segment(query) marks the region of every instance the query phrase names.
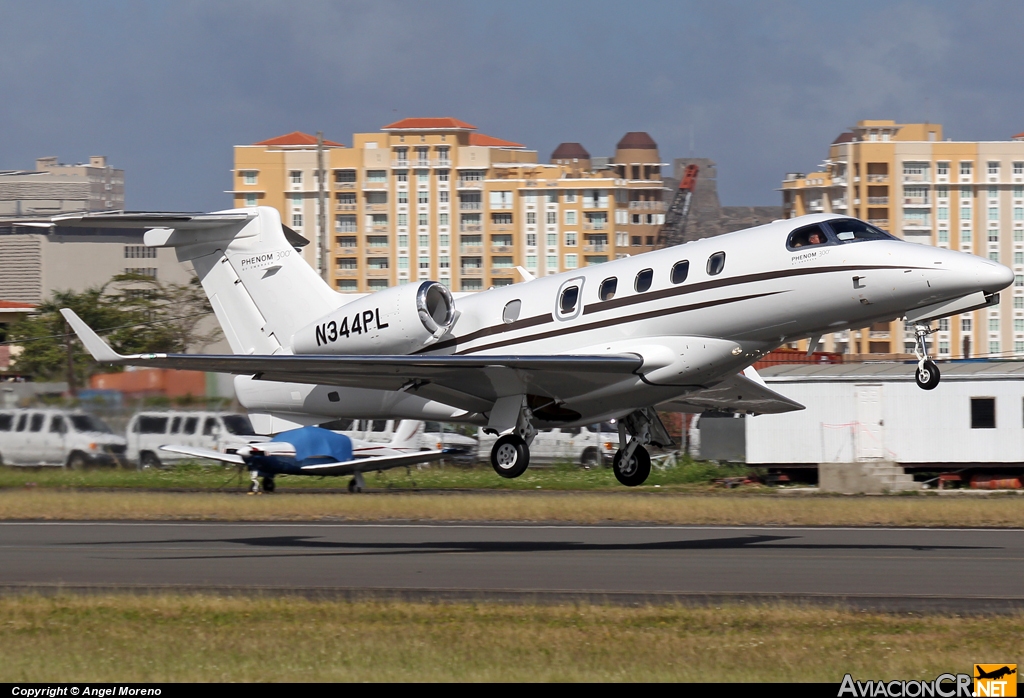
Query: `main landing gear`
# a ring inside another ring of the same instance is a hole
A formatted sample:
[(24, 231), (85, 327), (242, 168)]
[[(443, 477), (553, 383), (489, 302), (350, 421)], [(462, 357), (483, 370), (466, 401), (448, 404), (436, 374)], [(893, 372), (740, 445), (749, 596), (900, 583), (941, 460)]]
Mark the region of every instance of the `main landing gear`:
[(363, 474), (361, 471), (357, 471), (347, 485), (349, 493), (361, 493), (365, 488), (365, 482)]
[(518, 477), (524, 473), (529, 466), (530, 456), (529, 447), (536, 435), (536, 431), (531, 422), (533, 412), (523, 403), (519, 409), (514, 430), (510, 433), (500, 436), (492, 447), (490, 457), (492, 467), (499, 476), (510, 479)]
[(616, 451), (613, 461), (613, 471), (616, 478), (620, 483), (628, 487), (634, 487), (643, 484), (651, 473), (651, 461), (649, 453), (645, 446), (655, 442), (666, 446), (672, 442), (654, 410), (647, 408), (638, 410), (619, 420), (618, 425), (620, 448)]
[(262, 486), (259, 479), (260, 475), (259, 470), (250, 470), (250, 486), (248, 494), (255, 495), (266, 493), (273, 493), (276, 488), (275, 480), (273, 475), (263, 475)]
[(915, 379), (918, 386), (924, 390), (933, 390), (940, 382), (940, 373), (938, 367), (928, 356), (926, 337), (935, 332), (930, 323), (915, 324), (915, 335), (916, 339), (915, 354), (918, 360), (918, 366), (915, 373)]

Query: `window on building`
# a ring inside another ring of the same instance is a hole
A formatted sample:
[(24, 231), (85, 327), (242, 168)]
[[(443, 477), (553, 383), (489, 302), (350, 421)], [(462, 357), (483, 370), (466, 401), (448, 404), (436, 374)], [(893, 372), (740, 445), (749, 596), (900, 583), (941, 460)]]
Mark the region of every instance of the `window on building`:
[(558, 245), (557, 237), (557, 233), (546, 233), (546, 243), (548, 247), (554, 247)]
[(446, 190), (439, 191), (439, 203), (444, 204), (449, 203), (449, 196), (450, 192)]
[(397, 193), (397, 204), (408, 204), (408, 190), (399, 190)]
[(1024, 208), (1020, 207), (1015, 207), (1013, 210), (1013, 220), (1018, 221), (1024, 220)]
[(1013, 305), (1015, 309), (1024, 309), (1024, 296), (1015, 296), (1013, 300)]
[(949, 243), (949, 233), (948, 229), (940, 229), (938, 232), (938, 238), (939, 242), (944, 243)]
[(941, 199), (949, 199), (949, 188), (945, 186), (941, 186), (936, 188), (936, 198)]
[(416, 170), (417, 184), (425, 184), (429, 183), (429, 170), (421, 169)]
[(577, 246), (578, 242), (577, 231), (566, 231), (564, 234), (565, 246), (569, 247), (573, 247)]
[(301, 228), (303, 224), (303, 217), (301, 213), (296, 213), (292, 215), (292, 222), (291, 224), (293, 228)]
[(440, 213), (438, 221), (439, 226), (449, 226), (449, 213)]
[(512, 213), (491, 213), (491, 223), (494, 225), (511, 225), (513, 221), (512, 217)]
[(1016, 199), (1024, 198), (1024, 186), (1014, 186), (1013, 191), (1013, 197)]
[(495, 209), (508, 209), (512, 208), (512, 191), (491, 191), (489, 194), (490, 208)]
[(370, 279), (367, 283), (367, 287), (370, 292), (375, 292), (387, 289), (389, 285), (388, 279)]
[(446, 146), (439, 146), (437, 149), (438, 160), (443, 163), (449, 162), (449, 155), (450, 149)]
[(157, 248), (144, 245), (126, 245), (124, 248), (124, 257), (129, 259), (144, 258), (157, 258)]
[(537, 222), (536, 213), (531, 211), (526, 213), (526, 225), (536, 225)]
[(577, 225), (577, 212), (573, 210), (566, 210), (565, 213), (565, 225)]
[(398, 256), (398, 270), (407, 270), (409, 267), (409, 258), (406, 256)]
[(246, 193), (244, 196), (244, 205), (247, 207), (254, 207), (258, 205), (257, 194), (253, 193)]
[(303, 179), (301, 171), (290, 171), (290, 178), (291, 184), (296, 185), (302, 184), (302, 179)]
[(370, 183), (386, 183), (386, 170), (367, 170), (366, 177), (366, 181)]
[(385, 235), (368, 235), (366, 238), (367, 245), (370, 247), (388, 247), (388, 237)]
[(353, 169), (344, 169), (340, 170), (335, 170), (334, 172), (335, 184), (343, 184), (354, 183), (356, 180), (356, 171)]
[(553, 211), (547, 211), (546, 214), (546, 224), (551, 225), (557, 225), (557, 212)]
[(631, 246), (642, 246), (642, 236), (631, 236)]
[(959, 172), (961, 176), (967, 176), (971, 175), (972, 171), (972, 162), (968, 161), (961, 161), (959, 164)]
[(1018, 161), (1013, 162), (1013, 175), (1024, 175), (1024, 162)]
[(419, 190), (417, 193), (417, 204), (429, 204), (429, 190)]
[(439, 263), (439, 269), (450, 269), (450, 257), (447, 255), (442, 255), (438, 257)]
[(969, 318), (963, 318), (961, 321), (961, 330), (964, 332), (970, 332), (972, 327), (972, 320)]
[(535, 247), (537, 244), (537, 237), (536, 233), (526, 233), (526, 245), (529, 247)]
[(981, 429), (996, 428), (995, 402), (995, 398), (991, 397), (970, 397), (971, 405), (971, 429)]
[(396, 170), (395, 173), (396, 182), (400, 184), (404, 184), (408, 182), (408, 170)]
[(430, 256), (420, 256), (418, 259), (418, 266), (420, 270), (429, 270), (430, 266)]
[(972, 241), (972, 232), (970, 228), (963, 228), (960, 233), (961, 242), (968, 243)]
[(1000, 353), (1000, 344), (998, 340), (991, 340), (989, 343), (989, 352), (990, 356), (995, 357)]
[(397, 226), (408, 226), (408, 214), (404, 213), (397, 213)]
[(989, 161), (987, 164), (987, 171), (989, 175), (998, 175), (999, 171), (1000, 163), (996, 161)]
[(576, 190), (565, 190), (565, 203), (576, 203), (577, 194)]
[(556, 255), (547, 255), (546, 258), (546, 267), (548, 271), (558, 271), (558, 259)]
[(420, 213), (417, 218), (418, 222), (418, 226), (429, 226), (429, 214), (425, 213)]
[(354, 236), (340, 236), (336, 238), (336, 242), (337, 246), (345, 248), (346, 247), (357, 247), (357, 238)]
[(257, 184), (258, 178), (257, 171), (251, 170), (247, 170), (242, 172), (244, 184), (249, 185), (253, 185)]
[(537, 255), (526, 255), (526, 269), (537, 269)]
[(960, 212), (960, 219), (963, 221), (967, 221), (971, 220), (971, 207), (961, 207)]
[(549, 190), (546, 195), (548, 204), (557, 204), (559, 197), (559, 192), (556, 190)]
[(369, 217), (371, 226), (378, 227), (387, 226), (388, 222), (388, 218), (387, 214), (373, 214)]
[(948, 207), (937, 207), (937, 220), (949, 220), (949, 211)]
[(367, 267), (371, 269), (389, 269), (389, 261), (387, 257), (367, 257)]
[(942, 176), (947, 176), (949, 173), (949, 162), (936, 162), (936, 171), (937, 175)]
[(353, 257), (341, 257), (336, 260), (338, 270), (353, 270), (357, 269), (357, 259)]
[(340, 279), (336, 281), (336, 286), (338, 291), (344, 293), (355, 293), (358, 289), (357, 281), (353, 279)]
[(999, 242), (999, 230), (996, 228), (992, 228), (988, 230), (987, 236), (988, 242)]
[(991, 317), (988, 321), (988, 327), (990, 332), (995, 332), (999, 331), (1000, 327), (1000, 321), (998, 317)]
[(576, 269), (578, 266), (578, 254), (565, 254), (565, 269)]

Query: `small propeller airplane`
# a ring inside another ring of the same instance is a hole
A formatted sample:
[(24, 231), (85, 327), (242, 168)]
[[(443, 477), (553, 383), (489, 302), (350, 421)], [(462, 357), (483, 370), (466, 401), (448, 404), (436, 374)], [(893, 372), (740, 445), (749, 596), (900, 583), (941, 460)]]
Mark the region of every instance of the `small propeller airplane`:
[(172, 444), (161, 446), (162, 450), (247, 467), (251, 479), (250, 494), (276, 491), (276, 475), (335, 476), (353, 475), (347, 486), (350, 492), (360, 492), (365, 488), (364, 472), (378, 471), (442, 459), (449, 452), (445, 449), (425, 450), (416, 447), (416, 437), (420, 421), (402, 420), (397, 427), (392, 442), (385, 444), (363, 442), (337, 432), (314, 426), (308, 426), (278, 433), (269, 441), (255, 441), (246, 446), (231, 448), (224, 452), (198, 447)]
[(612, 463), (617, 480), (630, 487), (644, 483), (650, 472), (649, 445), (668, 447), (673, 443), (655, 410), (694, 412), (713, 410), (759, 414), (804, 409), (800, 404), (766, 386), (751, 366), (775, 347), (806, 338), (813, 352), (822, 335), (902, 318), (915, 325), (918, 385), (929, 390), (939, 385), (939, 369), (929, 357), (927, 339), (935, 319), (996, 304), (999, 291), (1014, 281), (1013, 271), (993, 261), (956, 251), (905, 242), (859, 219), (825, 213), (799, 217), (535, 279), (524, 272), (525, 282), (456, 297), (439, 281), (419, 281), (360, 296), (336, 293), (295, 251), (307, 241), (283, 225), (275, 208), (257, 207), (202, 214), (126, 213), (68, 214), (51, 219), (58, 226), (146, 228), (145, 245), (174, 248), (180, 262), (191, 261), (234, 354), (228, 355), (118, 354), (68, 308), (61, 311), (94, 359), (102, 363), (234, 373), (236, 396), (247, 409), (296, 426), (344, 418), (399, 418), (473, 423), (499, 435), (490, 453), (492, 467), (501, 477), (518, 477), (529, 466), (529, 447), (538, 428), (577, 426), (618, 419), (620, 446)]

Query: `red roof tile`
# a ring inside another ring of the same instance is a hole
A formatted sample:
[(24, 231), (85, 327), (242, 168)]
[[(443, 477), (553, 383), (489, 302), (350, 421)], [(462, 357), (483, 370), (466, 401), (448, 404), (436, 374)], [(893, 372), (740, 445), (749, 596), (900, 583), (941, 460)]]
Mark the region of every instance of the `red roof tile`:
[[(262, 141), (254, 145), (273, 146), (314, 146), (318, 143), (316, 136), (296, 131), (291, 133)], [(344, 147), (343, 144), (324, 139), (324, 145), (334, 147)]]
[(564, 159), (590, 159), (590, 154), (580, 143), (572, 142), (566, 142), (560, 144), (551, 154), (551, 160)]
[(475, 126), (451, 117), (438, 117), (436, 118), (407, 118), (382, 127), (382, 130), (438, 130), (447, 129), (476, 130)]
[(1012, 140), (1024, 140), (1024, 132), (1012, 136)]
[(0, 300), (0, 310), (5, 309), (24, 309), (29, 310), (34, 308), (35, 306), (32, 304), (20, 302)]
[(658, 149), (654, 140), (645, 132), (627, 132), (617, 144), (616, 149)]
[(497, 147), (520, 148), (526, 147), (522, 144), (505, 140), (479, 133), (472, 133), (469, 137), (469, 144), (473, 146)]

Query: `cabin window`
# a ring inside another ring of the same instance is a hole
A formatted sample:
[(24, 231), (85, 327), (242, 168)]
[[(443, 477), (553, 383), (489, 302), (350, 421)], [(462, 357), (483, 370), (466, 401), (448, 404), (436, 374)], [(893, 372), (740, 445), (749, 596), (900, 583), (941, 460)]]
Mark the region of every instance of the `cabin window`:
[(519, 318), (522, 304), (521, 300), (517, 299), (511, 301), (505, 305), (503, 312), (503, 322), (507, 324), (514, 322)]
[(827, 236), (823, 228), (820, 225), (816, 224), (797, 229), (791, 233), (787, 241), (787, 247), (791, 249), (816, 246), (827, 244), (828, 240)]
[(718, 252), (710, 256), (707, 263), (707, 274), (711, 276), (720, 274), (724, 270), (726, 256), (724, 252)]
[(678, 261), (672, 268), (671, 275), (671, 282), (674, 284), (679, 284), (685, 281), (688, 274), (689, 264), (688, 260)]
[(599, 300), (604, 301), (611, 300), (615, 295), (617, 287), (617, 277), (611, 277), (606, 279), (601, 283), (599, 291)]
[(996, 427), (995, 416), (995, 398), (987, 397), (971, 397), (971, 429), (990, 429)]
[(579, 287), (574, 285), (563, 290), (560, 301), (559, 307), (562, 314), (570, 314), (575, 311), (579, 295)]
[(651, 288), (653, 277), (653, 269), (644, 269), (637, 274), (635, 282), (635, 290), (640, 293), (645, 292)]
[(836, 219), (828, 222), (836, 236), (841, 243), (846, 243), (867, 240), (893, 240), (898, 239), (881, 230), (856, 219)]

